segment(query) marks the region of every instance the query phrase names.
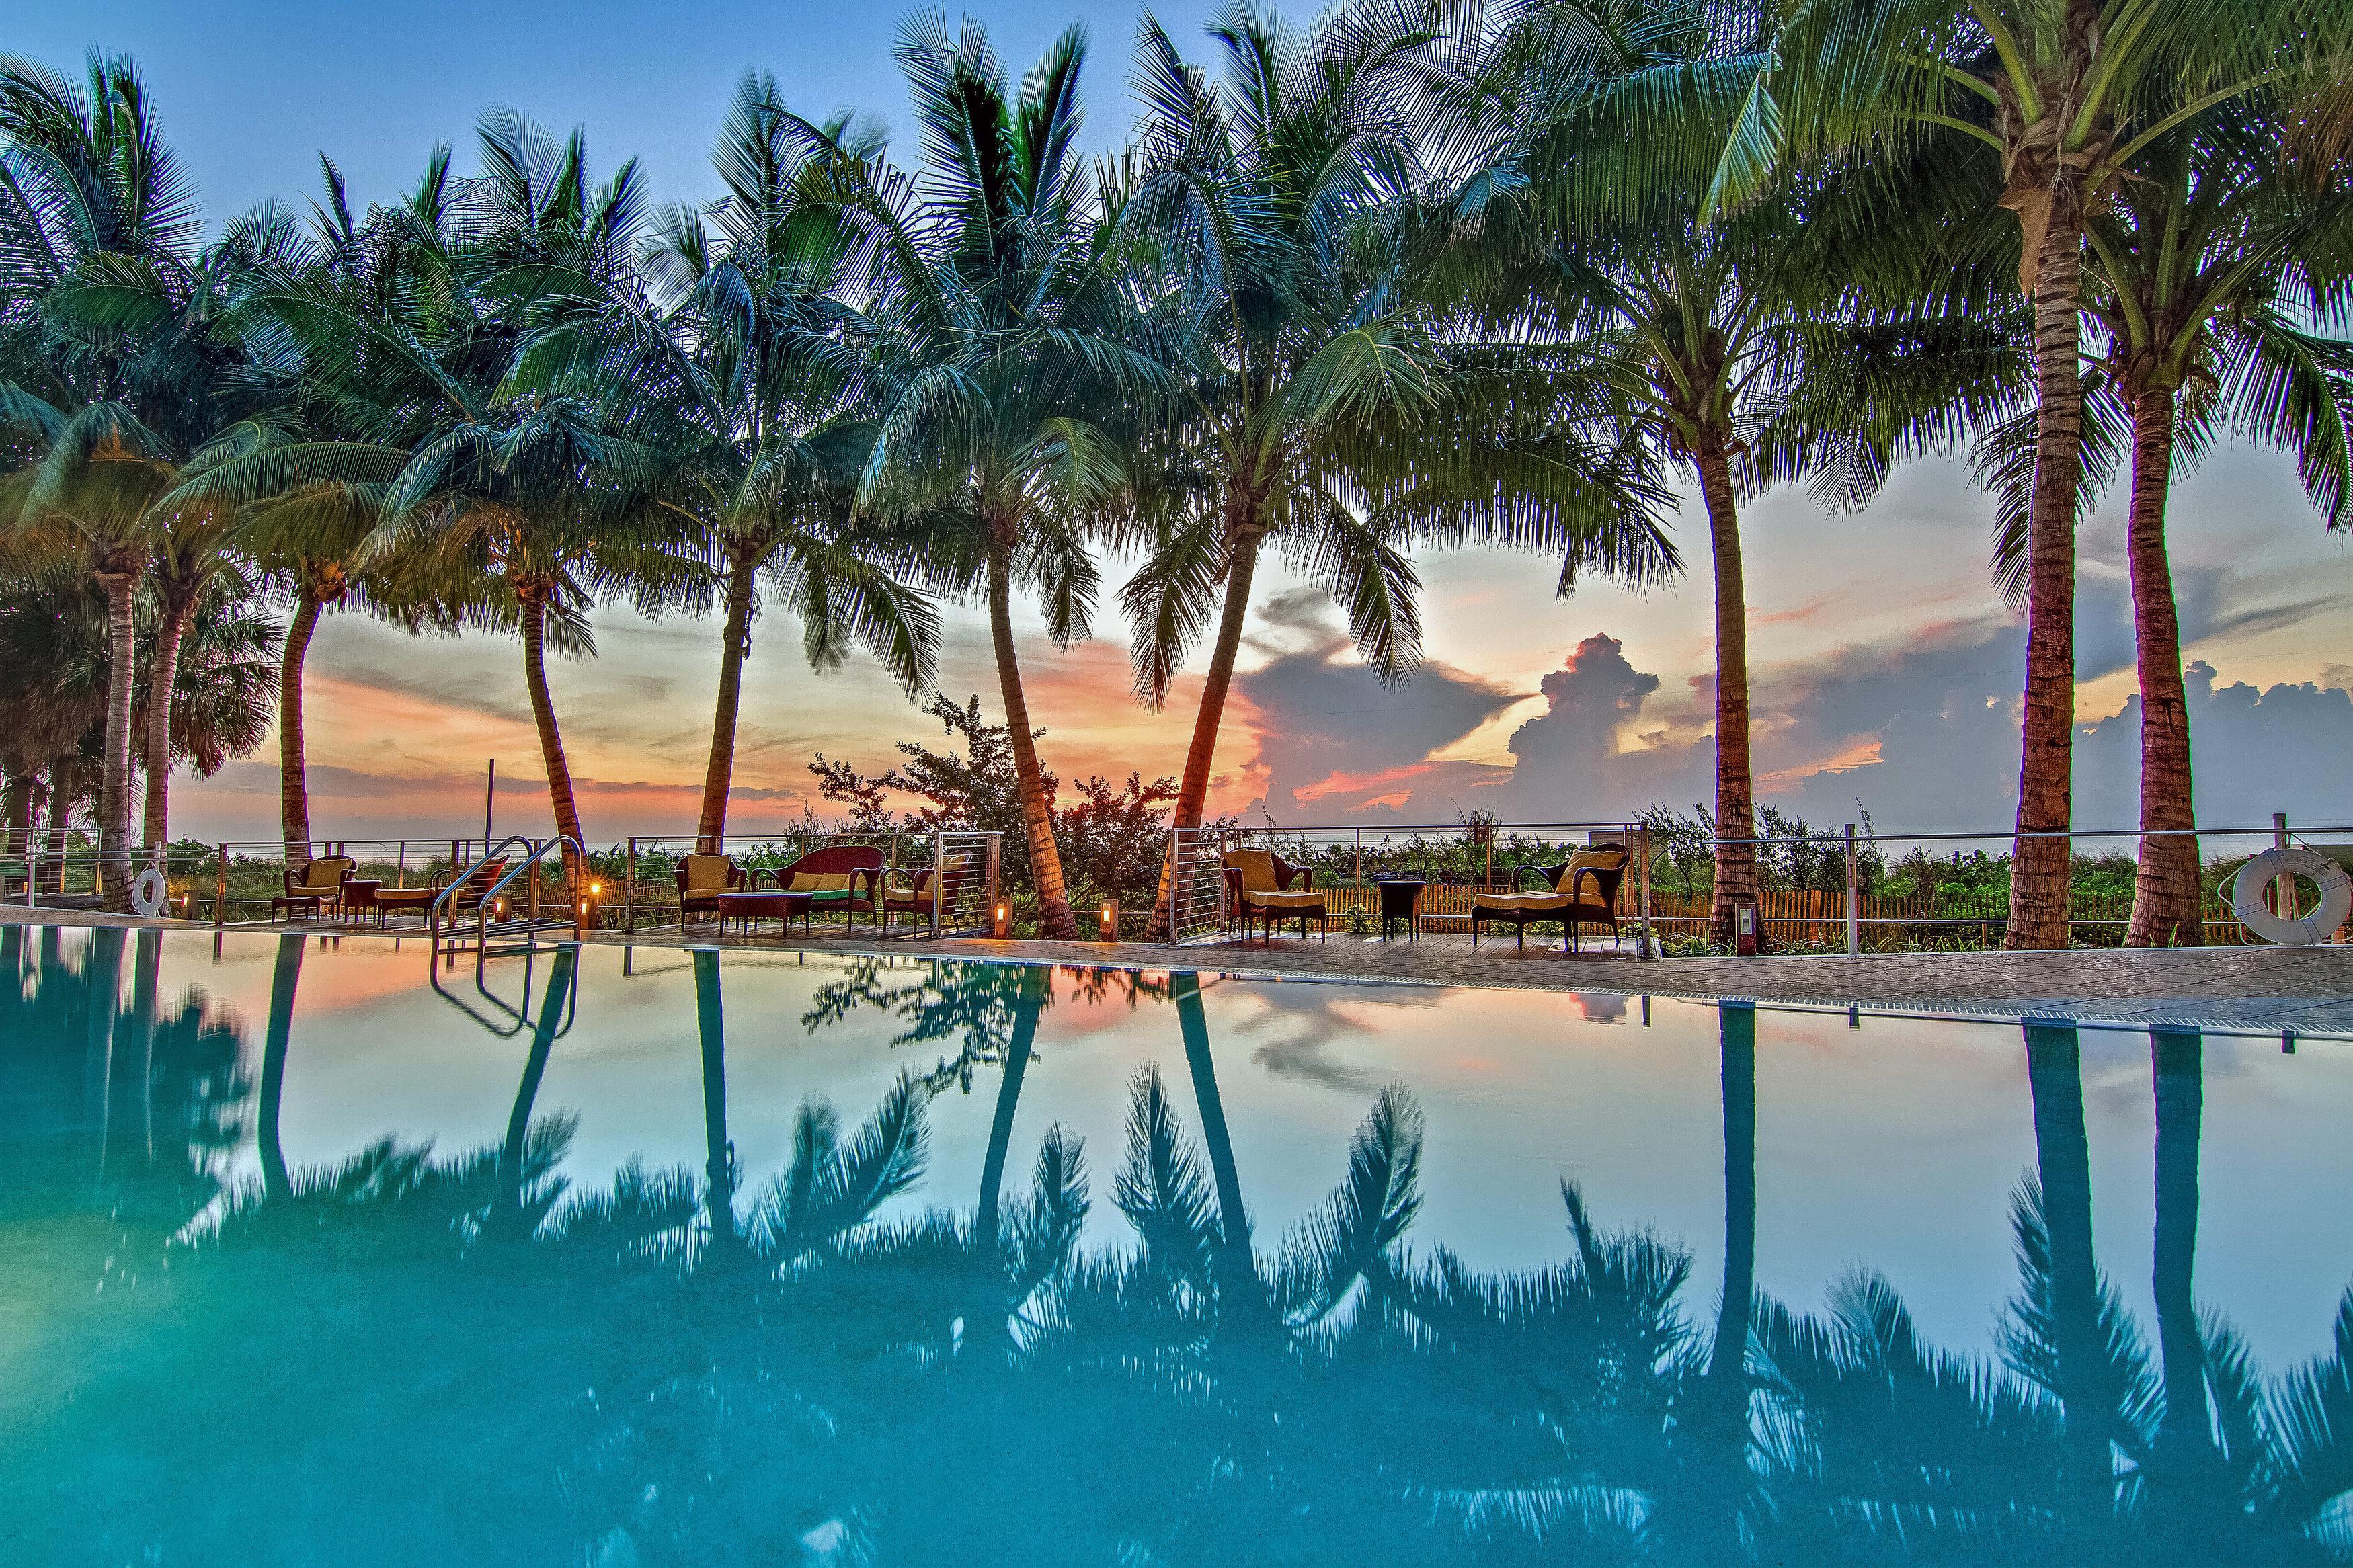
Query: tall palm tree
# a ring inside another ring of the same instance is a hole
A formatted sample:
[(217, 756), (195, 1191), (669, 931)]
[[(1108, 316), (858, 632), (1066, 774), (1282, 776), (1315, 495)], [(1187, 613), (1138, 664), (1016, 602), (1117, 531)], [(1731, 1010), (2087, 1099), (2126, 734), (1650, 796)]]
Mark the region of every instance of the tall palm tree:
[(2074, 541), (2083, 454), (2082, 308), (2084, 245), (2093, 216), (2131, 183), (2168, 133), (2212, 109), (2274, 85), (2327, 78), (2353, 33), (2353, 16), (2326, 0), (1799, 0), (1781, 33), (1774, 71), (1746, 100), (1721, 166), (1717, 195), (1747, 196), (1779, 154), (1806, 155), (1874, 141), (1899, 148), (1931, 146), (2021, 225), (2019, 285), (2033, 307), (2037, 426), (2028, 542), (2028, 624), (2021, 762), (2007, 947), (2053, 948), (2067, 945), (2073, 686)]
[(1806, 479), (1826, 505), (1860, 505), (1902, 456), (1957, 440), (1970, 420), (2000, 409), (2018, 376), (2014, 348), (1983, 311), (1986, 269), (1971, 267), (1966, 222), (1950, 265), (1920, 265), (1924, 237), (1951, 228), (1951, 195), (1930, 164), (1901, 160), (1799, 175), (1785, 170), (1736, 209), (1710, 210), (1717, 152), (1770, 67), (1778, 16), (1768, 5), (1705, 6), (1684, 0), (1596, 7), (1577, 2), (1546, 5), (1541, 48), (1507, 33), (1498, 44), (1524, 105), (1486, 160), (1526, 196), (1482, 212), (1482, 227), (1504, 232), (1466, 268), (1493, 314), (1517, 320), (1533, 295), (1536, 326), (1566, 342), (1587, 373), (1608, 374), (1630, 422), (1659, 458), (1692, 472), (1706, 518), (1714, 576), (1715, 833), (1712, 927), (1716, 941), (1730, 940), (1736, 904), (1757, 897), (1745, 566), (1738, 504), (1776, 482)]
[(151, 429), (142, 414), (187, 412), (145, 355), (155, 322), (144, 309), (117, 316), (109, 307), (124, 295), (146, 304), (160, 291), (185, 290), (194, 272), (195, 207), (192, 194), (155, 121), (142, 78), (127, 59), (93, 54), (85, 89), (21, 56), (0, 57), (0, 133), (6, 174), (0, 186), (0, 308), (9, 321), (12, 379), (0, 392), (0, 413), (16, 434), (30, 436), (37, 465), (8, 490), (12, 524), (39, 528), (79, 555), (107, 600), (113, 652), (99, 816), (101, 874), (110, 909), (129, 908), (132, 622), (157, 521), (148, 506), (167, 486), (174, 454), (168, 435)]
[(1092, 223), (1075, 139), (1082, 121), (1077, 85), (1085, 46), (1076, 28), (1059, 38), (1015, 91), (976, 23), (955, 40), (922, 19), (908, 26), (895, 52), (911, 83), (928, 160), (920, 184), (875, 161), (837, 156), (824, 164), (833, 187), (825, 199), (861, 246), (882, 341), (877, 437), (860, 479), (858, 513), (910, 531), (910, 553), (932, 585), (984, 599), (1015, 761), (1043, 935), (1076, 936), (1014, 639), (1010, 597), (1017, 585), (1038, 591), (1057, 647), (1085, 636), (1098, 574), (1083, 537), (1114, 505), (1126, 479), (1107, 420), (1166, 378), (1126, 338), (1124, 281)]
[(2200, 944), (2204, 935), (2189, 726), (2165, 525), (2170, 478), (2222, 430), (2294, 453), (2306, 489), (2332, 532), (2353, 523), (2353, 349), (2329, 333), (2353, 312), (2353, 179), (2345, 169), (2296, 167), (2283, 159), (2301, 106), (2270, 90), (2213, 106), (2154, 140), (2110, 201), (2088, 218), (2089, 314), (2105, 343), (2103, 405), (2121, 404), (2130, 427), (2131, 473), (2126, 531), (2141, 702), (2140, 828), (2144, 830), (2127, 945)]
[(448, 147), (436, 148), (417, 187), (398, 203), (353, 220), (341, 171), (323, 156), (324, 195), (307, 225), (271, 204), (233, 223), (221, 246), (243, 256), (233, 286), (228, 324), (251, 348), (259, 408), (233, 442), (219, 442), (190, 464), (167, 501), (233, 510), (235, 545), (294, 602), (280, 658), (279, 722), (281, 836), (290, 864), (308, 858), (311, 845), (301, 675), (322, 614), (352, 604), (389, 615), (412, 630), (426, 623), (445, 629), (487, 620), (481, 603), (450, 599), (451, 583), (427, 580), (396, 557), (370, 551), (387, 487), (405, 464), (406, 449), (386, 443), (407, 435), (394, 409), (439, 384), (420, 371), (428, 335), (459, 374), (468, 361), (448, 350), (448, 331), (435, 332), (420, 301), (467, 298), (455, 276), (459, 247)]
[[(1641, 585), (1673, 560), (1611, 456), (1554, 423), (1579, 390), (1551, 363), (1533, 363), (1494, 337), (1466, 335), (1419, 296), (1418, 253), (1397, 213), (1425, 195), (1419, 143), (1429, 135), (1432, 31), (1409, 9), (1360, 0), (1297, 32), (1249, 7), (1229, 7), (1210, 28), (1227, 58), (1222, 81), (1185, 62), (1156, 20), (1144, 23), (1137, 71), (1146, 112), (1112, 219), (1150, 306), (1145, 332), (1177, 369), (1177, 392), (1163, 419), (1147, 426), (1135, 488), (1151, 552), (1122, 595), (1133, 620), (1136, 690), (1152, 706), (1164, 702), (1190, 647), (1214, 624), (1204, 681), (1171, 825), (1198, 826), (1261, 552), (1270, 542), (1345, 605), (1355, 641), (1384, 679), (1406, 675), (1419, 661), (1418, 578), (1401, 547), (1417, 536), (1528, 544)], [(1166, 911), (1167, 864), (1155, 911)]]
[(720, 679), (697, 838), (714, 851), (725, 829), (743, 672), (764, 585), (800, 619), (805, 654), (815, 669), (838, 668), (853, 641), (865, 643), (911, 694), (929, 685), (939, 628), (925, 599), (894, 578), (851, 512), (859, 479), (875, 441), (866, 373), (873, 329), (845, 300), (855, 247), (835, 215), (810, 199), (823, 191), (825, 161), (879, 157), (881, 142), (846, 117), (815, 129), (786, 112), (774, 79), (753, 72), (739, 84), (712, 157), (728, 195), (709, 206), (666, 211), (639, 257), (669, 329), (624, 311), (600, 333), (616, 374), (657, 385), (670, 439), (690, 451), (724, 616)]

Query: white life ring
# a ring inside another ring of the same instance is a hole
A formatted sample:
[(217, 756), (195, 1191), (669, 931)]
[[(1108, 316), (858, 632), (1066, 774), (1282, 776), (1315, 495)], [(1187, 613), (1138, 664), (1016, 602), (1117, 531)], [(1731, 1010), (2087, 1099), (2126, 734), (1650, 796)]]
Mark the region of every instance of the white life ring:
[[(2272, 847), (2250, 858), (2233, 880), (2232, 900), (2233, 916), (2249, 931), (2277, 945), (2313, 945), (2327, 942), (2353, 912), (2353, 878), (2333, 859), (2310, 847)], [(2300, 919), (2273, 911), (2264, 904), (2264, 890), (2277, 877), (2300, 876), (2316, 882), (2320, 892), (2317, 909)]]
[(168, 889), (164, 877), (157, 868), (150, 866), (140, 872), (132, 884), (131, 900), (133, 910), (142, 918), (154, 918), (163, 913), (168, 895)]

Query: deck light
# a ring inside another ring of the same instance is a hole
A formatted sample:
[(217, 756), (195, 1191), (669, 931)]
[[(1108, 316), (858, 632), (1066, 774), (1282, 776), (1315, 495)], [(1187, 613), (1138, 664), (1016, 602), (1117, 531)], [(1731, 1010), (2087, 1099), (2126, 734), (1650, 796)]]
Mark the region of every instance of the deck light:
[(1114, 942), (1117, 938), (1117, 910), (1115, 903), (1107, 901), (1103, 904), (1099, 912), (1099, 939), (1104, 942)]
[(992, 935), (1000, 938), (1008, 937), (1010, 932), (1010, 910), (1008, 902), (999, 901), (994, 908)]

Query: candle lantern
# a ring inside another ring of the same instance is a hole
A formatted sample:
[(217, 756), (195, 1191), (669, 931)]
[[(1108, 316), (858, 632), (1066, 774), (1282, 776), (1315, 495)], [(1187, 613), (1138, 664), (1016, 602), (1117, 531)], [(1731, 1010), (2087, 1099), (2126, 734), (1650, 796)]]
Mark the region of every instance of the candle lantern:
[(1117, 908), (1115, 902), (1106, 901), (1101, 907), (1099, 913), (1099, 940), (1109, 942), (1117, 941)]
[(1011, 913), (1008, 902), (999, 901), (995, 905), (993, 912), (992, 935), (1000, 938), (1010, 937)]

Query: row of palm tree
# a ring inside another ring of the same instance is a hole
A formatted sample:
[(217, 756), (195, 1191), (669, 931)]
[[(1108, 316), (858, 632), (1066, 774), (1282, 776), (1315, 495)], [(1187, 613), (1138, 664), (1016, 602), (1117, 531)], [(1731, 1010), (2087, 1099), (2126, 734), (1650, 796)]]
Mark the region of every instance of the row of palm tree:
[[(1721, 1011), (1725, 1289), (1704, 1318), (1689, 1311), (1690, 1254), (1644, 1231), (1611, 1232), (1565, 1188), (1570, 1251), (1558, 1266), (1492, 1275), (1415, 1244), (1424, 1131), (1409, 1095), (1383, 1092), (1351, 1141), (1343, 1181), (1306, 1223), (1271, 1247), (1255, 1238), (1200, 984), (1180, 973), (1147, 1005), (1181, 1033), (1191, 1104), (1150, 1069), (1136, 1078), (1112, 1195), (1128, 1238), (1083, 1244), (1092, 1184), (1081, 1141), (1050, 1128), (1025, 1191), (1004, 1191), (1012, 1130), (1055, 979), (1049, 971), (943, 964), (893, 985), (870, 963), (818, 994), (826, 1018), (880, 1005), (907, 1024), (899, 1045), (956, 1047), (932, 1073), (909, 1073), (853, 1128), (820, 1099), (803, 1105), (783, 1173), (745, 1201), (727, 1118), (728, 1005), (717, 955), (693, 954), (706, 1175), (626, 1169), (608, 1190), (573, 1191), (563, 1174), (573, 1123), (538, 1107), (552, 1044), (570, 1015), (581, 954), (557, 952), (536, 1001), (507, 1135), (493, 1146), (446, 1153), (387, 1138), (335, 1166), (297, 1166), (282, 1150), (281, 1108), (306, 937), (280, 941), (259, 1079), (245, 1076), (239, 1030), (197, 997), (163, 1005), (158, 936), (0, 931), (19, 1118), (0, 1145), (7, 1220), (44, 1240), (8, 1293), (37, 1338), (88, 1333), (113, 1348), (104, 1359), (44, 1358), (34, 1371), (24, 1540), (69, 1553), (86, 1534), (295, 1561), (338, 1533), (355, 1560), (472, 1559), (543, 1537), (593, 1561), (689, 1561), (826, 1537), (872, 1559), (1220, 1555), (1249, 1542), (1304, 1561), (1359, 1561), (1377, 1542), (1410, 1560), (1841, 1561), (2338, 1562), (2353, 1321), (2341, 1313), (2333, 1351), (2276, 1382), (2259, 1376), (2228, 1321), (2196, 1305), (2203, 1047), (2194, 1033), (2153, 1034), (2156, 1338), (2148, 1342), (2095, 1264), (2081, 1058), (2071, 1030), (2031, 1027), (2025, 1045), (2035, 1160), (2012, 1206), (2021, 1279), (1990, 1360), (1931, 1345), (1884, 1279), (1857, 1273), (1807, 1315), (1757, 1291), (1758, 1100), (1754, 1010)], [(994, 1079), (988, 1147), (973, 1202), (924, 1209), (932, 1100)], [(250, 1121), (260, 1153), (259, 1181), (224, 1179)], [(365, 1384), (370, 1419), (354, 1425), (321, 1395)], [(266, 1415), (219, 1443), (225, 1397)]]
[[(1074, 934), (1012, 621), (1015, 593), (1036, 598), (1058, 648), (1089, 635), (1107, 552), (1140, 562), (1122, 590), (1139, 698), (1157, 706), (1206, 642), (1202, 686), (1172, 823), (1198, 826), (1263, 551), (1336, 597), (1367, 663), (1399, 679), (1419, 660), (1417, 548), (1501, 546), (1556, 557), (1563, 593), (1594, 575), (1641, 589), (1682, 568), (1663, 525), (1679, 473), (1697, 484), (1715, 595), (1716, 923), (1757, 889), (1742, 503), (1777, 482), (1805, 481), (1824, 505), (1861, 505), (1908, 455), (1966, 452), (1998, 497), (1998, 573), (2025, 601), (2029, 635), (2010, 945), (2065, 943), (2075, 527), (2085, 500), (2131, 449), (2130, 552), (2143, 705), (2142, 853), (2131, 941), (2199, 940), (2189, 734), (2163, 526), (2169, 475), (2226, 432), (2289, 450), (2332, 528), (2353, 511), (2353, 353), (2331, 335), (2353, 300), (2346, 17), (2316, 0), (1962, 5), (1947, 0), (1521, 0), (1488, 9), (1355, 0), (1305, 28), (1239, 8), (1211, 25), (1223, 72), (1198, 68), (1149, 19), (1135, 51), (1136, 132), (1111, 159), (1080, 156), (1082, 35), (1068, 33), (1017, 84), (977, 29), (911, 23), (899, 44), (922, 141), (920, 167), (902, 169), (862, 121), (806, 120), (758, 73), (737, 89), (714, 154), (723, 197), (653, 212), (634, 163), (595, 183), (583, 142), (493, 114), (469, 179), (438, 150), (415, 192), (355, 218), (335, 168), (306, 216), (267, 205), (198, 247), (192, 207), (132, 68), (101, 58), (82, 88), (22, 59), (0, 64), (0, 392), (16, 574), (74, 578), (105, 595), (112, 639), (97, 822), (111, 897), (129, 872), (132, 641), (146, 600), (163, 690), (206, 585), (235, 574), (290, 598), (279, 702), (285, 844), (308, 854), (301, 663), (323, 610), (354, 603), (417, 627), (517, 631), (557, 828), (586, 842), (543, 660), (591, 650), (588, 612), (615, 595), (649, 613), (720, 611), (723, 658), (697, 836), (723, 835), (751, 628), (765, 606), (791, 612), (817, 670), (867, 647), (911, 693), (928, 684), (945, 599), (986, 607), (1046, 934)], [(168, 747), (147, 740), (145, 843), (168, 837)]]

